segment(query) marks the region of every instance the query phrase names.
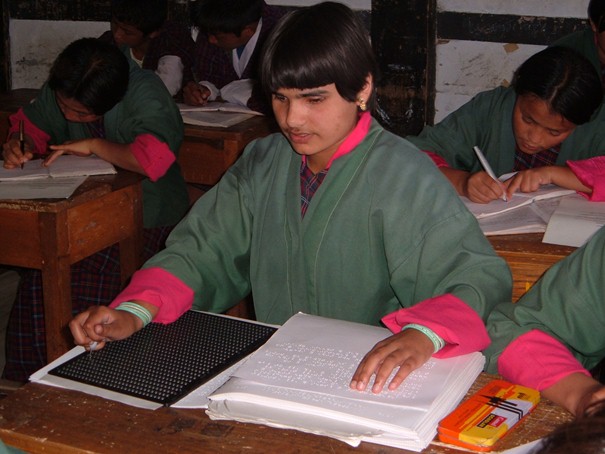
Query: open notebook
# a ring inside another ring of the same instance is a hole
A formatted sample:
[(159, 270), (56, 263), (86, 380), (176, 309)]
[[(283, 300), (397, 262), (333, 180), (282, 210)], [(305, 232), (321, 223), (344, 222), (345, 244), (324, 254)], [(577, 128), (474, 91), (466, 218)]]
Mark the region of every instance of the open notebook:
[(560, 197), (575, 193), (575, 190), (565, 189), (555, 185), (550, 184), (542, 186), (536, 191), (529, 193), (515, 192), (510, 200), (504, 201), (500, 199), (494, 200), (486, 204), (477, 203), (471, 202), (468, 198), (461, 196), (462, 200), (468, 209), (474, 214), (477, 219), (481, 219), (505, 213), (531, 204), (537, 201)]
[(362, 357), (379, 341), (392, 334), (384, 328), (296, 313), (258, 350), (234, 372), (230, 380), (209, 397), (208, 414), (212, 419), (229, 419), (303, 431), (336, 438), (354, 446), (364, 441), (417, 451), (424, 449), (437, 433), (438, 422), (457, 406), (482, 370), (484, 363), (483, 354), (475, 353), (448, 359), (431, 359), (422, 367), (411, 374), (397, 390), (374, 394), (369, 391), (361, 392), (350, 389), (349, 382)]
[(81, 157), (74, 155), (61, 155), (48, 167), (42, 166), (43, 160), (39, 159), (27, 161), (24, 165), (23, 169), (5, 169), (0, 161), (0, 181), (15, 181), (46, 178), (71, 177), (110, 174), (118, 173), (115, 168), (111, 163), (95, 156), (87, 157)]
[(228, 127), (244, 121), (257, 115), (261, 116), (264, 115), (245, 106), (232, 103), (220, 102), (210, 102), (203, 106), (191, 106), (184, 104), (178, 104), (179, 109), (184, 123), (194, 125), (216, 127)]

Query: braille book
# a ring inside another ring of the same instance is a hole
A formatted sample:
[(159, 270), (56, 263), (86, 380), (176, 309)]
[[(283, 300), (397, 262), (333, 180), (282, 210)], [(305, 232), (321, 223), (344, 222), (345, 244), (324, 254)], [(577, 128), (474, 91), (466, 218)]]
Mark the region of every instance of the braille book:
[(171, 324), (152, 323), (127, 339), (107, 343), (104, 348), (94, 352), (85, 352), (50, 370), (48, 374), (106, 389), (168, 406), (237, 362), (262, 345), (274, 332), (277, 328), (240, 319), (202, 312), (190, 311)]
[(271, 338), (248, 358), (231, 376), (227, 382), (210, 395), (207, 413), (212, 419), (227, 419), (293, 429), (336, 438), (356, 447), (363, 441), (415, 451), (425, 449), (437, 433), (438, 422), (456, 407), (483, 369), (485, 358), (478, 352), (445, 359), (432, 358), (421, 367), (411, 373), (397, 389), (374, 394), (369, 388), (362, 392), (351, 389), (349, 385), (354, 372), (363, 357), (376, 343), (390, 336), (391, 332), (386, 328), (298, 313), (285, 322)]

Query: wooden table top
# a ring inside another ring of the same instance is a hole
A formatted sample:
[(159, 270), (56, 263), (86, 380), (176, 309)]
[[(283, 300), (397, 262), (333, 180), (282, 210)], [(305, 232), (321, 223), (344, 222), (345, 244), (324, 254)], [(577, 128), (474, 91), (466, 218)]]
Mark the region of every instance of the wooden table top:
[(525, 233), (523, 234), (496, 235), (487, 237), (495, 250), (507, 251), (513, 253), (519, 253), (537, 255), (559, 256), (563, 257), (568, 255), (576, 249), (576, 247), (542, 243), (543, 233)]
[[(291, 430), (275, 429), (261, 425), (224, 421), (211, 421), (202, 409), (185, 409), (163, 408), (154, 411), (140, 409), (78, 392), (29, 383), (0, 400), (0, 437), (7, 444), (31, 452), (60, 453), (171, 453), (215, 452), (228, 453), (326, 453), (371, 453), (375, 454), (404, 453), (408, 451), (364, 442), (356, 449), (338, 440)], [(545, 399), (528, 418), (495, 446), (497, 450), (508, 449), (545, 436), (557, 425), (571, 420), (571, 415)], [(430, 454), (460, 454), (460, 449), (434, 441), (423, 453)], [(474, 392), (496, 376), (482, 374), (468, 393)]]
[(17, 210), (45, 212), (59, 212), (69, 207), (78, 205), (96, 199), (101, 195), (127, 187), (140, 182), (145, 177), (133, 172), (120, 170), (115, 174), (88, 176), (84, 182), (79, 186), (69, 198), (63, 199), (0, 199), (0, 208), (7, 208)]

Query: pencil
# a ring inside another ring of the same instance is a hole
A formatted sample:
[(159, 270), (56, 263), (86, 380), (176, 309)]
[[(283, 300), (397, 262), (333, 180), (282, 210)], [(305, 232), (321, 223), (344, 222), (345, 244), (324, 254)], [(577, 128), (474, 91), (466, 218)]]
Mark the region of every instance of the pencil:
[[(25, 151), (25, 147), (24, 126), (24, 122), (22, 119), (19, 124), (19, 140), (20, 150), (23, 155)], [(25, 163), (21, 163), (21, 169), (23, 169)]]

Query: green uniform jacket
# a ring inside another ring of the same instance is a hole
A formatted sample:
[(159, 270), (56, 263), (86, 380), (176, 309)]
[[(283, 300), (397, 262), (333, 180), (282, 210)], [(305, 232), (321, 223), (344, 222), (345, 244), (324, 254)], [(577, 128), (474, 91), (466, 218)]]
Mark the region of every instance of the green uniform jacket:
[(593, 65), (600, 76), (601, 74), (601, 66), (596, 46), (592, 29), (589, 28), (567, 35), (553, 43), (552, 46), (561, 46), (569, 48), (576, 51), (588, 59)]
[(487, 372), (497, 373), (497, 362), (501, 353), (514, 339), (534, 329), (539, 330), (562, 342), (587, 370), (594, 368), (605, 355), (605, 228), (601, 228), (584, 246), (550, 268), (540, 280), (515, 304), (507, 303), (501, 304), (491, 314), (488, 321), (488, 330), (492, 343), (484, 352), (487, 358)]
[[(467, 103), (449, 115), (435, 126), (426, 126), (418, 136), (405, 137), (424, 151), (431, 151), (443, 157), (452, 168), (468, 171), (473, 173), (483, 170), (472, 147), (477, 146), (482, 150), (495, 173), (499, 176), (513, 171), (515, 152), (515, 142), (512, 123), (512, 117), (516, 96), (513, 88), (498, 88), (480, 93)], [(557, 165), (564, 165), (567, 160), (579, 160), (605, 154), (605, 109), (601, 108), (591, 122), (577, 127), (574, 131), (563, 143), (556, 162)]]
[(465, 208), (449, 183), (428, 158), (405, 140), (386, 131), (373, 120), (369, 133), (353, 151), (335, 160), (301, 221), (300, 158), (282, 134), (275, 134), (252, 143), (216, 186), (201, 198), (168, 238), (167, 248), (146, 263), (145, 268), (160, 267), (178, 278), (195, 292), (194, 308), (222, 313), (252, 291), (258, 320), (281, 324), (297, 311), (376, 325), (384, 315), (437, 295), (453, 293), (475, 310), (484, 321), (495, 303), (511, 297), (511, 277), (506, 263), (496, 255), (474, 218)]
[[(140, 69), (132, 62), (128, 89), (123, 99), (104, 115), (104, 123), (106, 139), (113, 142), (125, 144), (133, 142), (139, 134), (151, 134), (163, 142), (167, 143), (171, 151), (176, 155), (182, 142), (184, 131), (181, 115), (176, 105), (160, 79), (151, 71)], [(161, 178), (154, 182), (147, 178), (142, 182), (144, 209), (144, 224), (146, 228), (174, 225), (181, 219), (188, 209), (188, 196), (185, 183), (176, 161)], [(51, 144), (60, 144), (66, 141), (83, 139), (92, 137), (86, 124), (66, 121), (56, 102), (54, 91), (44, 85), (36, 100), (23, 108), (26, 117), (39, 128), (49, 134)]]

